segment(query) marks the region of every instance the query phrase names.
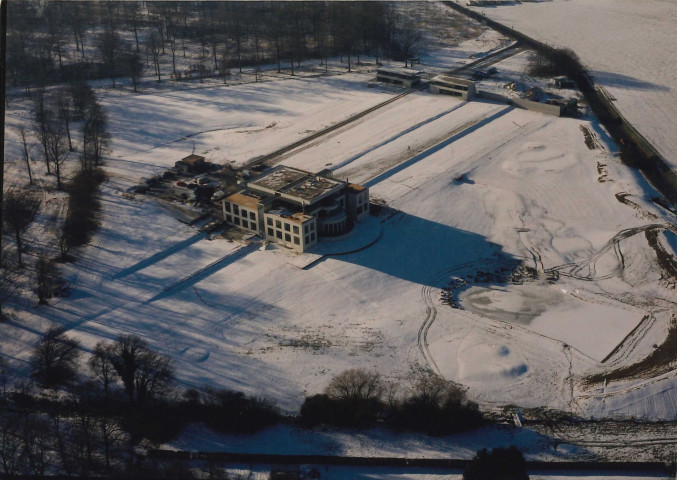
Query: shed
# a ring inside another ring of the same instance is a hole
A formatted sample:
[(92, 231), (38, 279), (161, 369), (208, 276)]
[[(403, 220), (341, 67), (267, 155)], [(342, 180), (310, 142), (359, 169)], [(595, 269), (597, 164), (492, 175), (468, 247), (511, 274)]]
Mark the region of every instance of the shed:
[(555, 87), (558, 88), (573, 88), (576, 86), (575, 85), (574, 81), (565, 76), (554, 77)]
[(174, 163), (176, 169), (185, 173), (199, 173), (204, 169), (205, 165), (205, 157), (196, 154), (192, 154)]

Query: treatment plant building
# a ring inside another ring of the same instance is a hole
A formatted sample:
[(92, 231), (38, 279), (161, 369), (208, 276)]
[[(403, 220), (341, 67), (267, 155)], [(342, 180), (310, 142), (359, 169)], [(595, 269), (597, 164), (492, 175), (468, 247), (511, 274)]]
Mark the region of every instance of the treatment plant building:
[(266, 240), (303, 252), (317, 243), (320, 237), (328, 237), (341, 235), (349, 231), (356, 221), (369, 214), (369, 188), (332, 178), (331, 171), (326, 170), (317, 174), (290, 167), (280, 165), (245, 182), (243, 190), (227, 197), (222, 202), (224, 219), (228, 224), (239, 227), (257, 234)]

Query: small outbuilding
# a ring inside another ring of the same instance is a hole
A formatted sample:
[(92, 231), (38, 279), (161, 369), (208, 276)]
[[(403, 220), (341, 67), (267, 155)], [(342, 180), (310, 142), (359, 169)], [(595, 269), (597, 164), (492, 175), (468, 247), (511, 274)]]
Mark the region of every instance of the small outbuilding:
[(377, 70), (377, 81), (384, 83), (389, 83), (395, 85), (411, 88), (419, 83), (421, 78), (421, 72), (412, 69), (391, 67), (382, 67)]
[(196, 154), (192, 154), (176, 162), (175, 163), (175, 168), (179, 171), (185, 173), (198, 173), (204, 170), (206, 165), (205, 161), (205, 157)]
[(459, 97), (463, 100), (471, 100), (475, 97), (476, 91), (475, 86), (475, 82), (469, 80), (443, 75), (439, 75), (430, 80), (430, 89), (433, 93), (449, 95)]
[(576, 86), (575, 85), (574, 81), (569, 78), (565, 76), (554, 77), (555, 88), (573, 88)]

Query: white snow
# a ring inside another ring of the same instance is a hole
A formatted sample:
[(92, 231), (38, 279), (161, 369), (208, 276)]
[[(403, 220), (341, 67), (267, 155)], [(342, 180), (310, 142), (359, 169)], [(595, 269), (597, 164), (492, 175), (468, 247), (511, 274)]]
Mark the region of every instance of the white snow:
[[(674, 291), (662, 286), (655, 258), (644, 237), (644, 227), (674, 222), (674, 216), (648, 201), (656, 193), (638, 174), (621, 164), (604, 131), (594, 119), (555, 118), (486, 101), (465, 102), (417, 91), (290, 154), (280, 162), (309, 170), (332, 168), (336, 176), (369, 185), (371, 197), (386, 201), (394, 215), (367, 221), (364, 230), (302, 256), (286, 249), (207, 238), (194, 228), (181, 224), (151, 197), (122, 193), (144, 176), (164, 170), (193, 150), (214, 162), (242, 164), (390, 98), (400, 90), (382, 87), (368, 88), (372, 72), (138, 95), (109, 91), (103, 100), (110, 116), (113, 150), (106, 166), (111, 178), (102, 188), (103, 222), (91, 244), (78, 252), (78, 261), (62, 268), (73, 289), (72, 297), (53, 300), (49, 307), (34, 307), (26, 302), (7, 306), (15, 318), (2, 325), (3, 349), (17, 378), (26, 375), (31, 346), (52, 322), (64, 326), (88, 348), (122, 334), (137, 334), (174, 361), (180, 385), (223, 387), (272, 398), (286, 411), (297, 411), (305, 395), (320, 393), (335, 374), (354, 366), (374, 370), (408, 388), (425, 367), (468, 387), (468, 397), (486, 407), (546, 407), (597, 416), (616, 414), (674, 419), (677, 379), (671, 375), (652, 383), (636, 380), (582, 391), (577, 385), (582, 376), (602, 368), (599, 362), (650, 312), (656, 319), (646, 337), (660, 342), (674, 305)], [(348, 441), (309, 439), (307, 449), (337, 448), (342, 453), (374, 454), (388, 450), (449, 453), (448, 444), (426, 439), (400, 448), (393, 442), (372, 446), (379, 439), (356, 440), (352, 431)], [(461, 310), (442, 304), (441, 295), (452, 279), (470, 282), (460, 293)], [(504, 278), (520, 262), (539, 272), (538, 280), (514, 286)], [(11, 103), (7, 114), (13, 126), (27, 122), (27, 103), (18, 99)], [(628, 360), (650, 352), (651, 343), (639, 341), (622, 351)], [(23, 183), (22, 165), (12, 160), (8, 168), (12, 182)], [(599, 146), (592, 151), (584, 144), (581, 126), (594, 134)], [(265, 447), (287, 432), (252, 439)], [(459, 454), (468, 455), (479, 445), (462, 440)], [(664, 233), (661, 242), (674, 248), (674, 233)], [(11, 133), (7, 150), (17, 154), (16, 138)], [(632, 204), (621, 204), (614, 195), (625, 193)], [(205, 444), (234, 440), (205, 438)], [(558, 273), (559, 280), (548, 284), (546, 277)], [(537, 8), (571, 3), (554, 1)], [(199, 445), (193, 435), (184, 445)]]
[(677, 138), (674, 134), (677, 129), (677, 65), (673, 58), (673, 48), (677, 43), (677, 4), (673, 1), (650, 0), (639, 2), (632, 0), (555, 0), (546, 2), (526, 2), (490, 8), (472, 7), (490, 18), (543, 42), (559, 47), (567, 47), (574, 50), (588, 69), (596, 82), (609, 92), (617, 107), (632, 125), (638, 129), (663, 156), (673, 168), (677, 168)]

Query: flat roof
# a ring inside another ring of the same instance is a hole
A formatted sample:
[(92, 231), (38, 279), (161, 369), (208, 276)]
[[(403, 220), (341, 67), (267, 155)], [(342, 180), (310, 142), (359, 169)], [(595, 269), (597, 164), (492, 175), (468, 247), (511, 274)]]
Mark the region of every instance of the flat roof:
[(190, 164), (205, 160), (205, 157), (199, 155), (193, 154), (190, 155), (180, 160), (185, 163)]
[(431, 82), (437, 81), (438, 82), (442, 82), (448, 84), (456, 84), (466, 86), (472, 85), (476, 82), (470, 80), (444, 75), (439, 75), (432, 78)]
[(363, 186), (358, 184), (348, 184), (348, 188), (359, 192), (362, 191), (366, 190), (366, 187)]
[(255, 189), (259, 188), (265, 191), (283, 194), (293, 198), (310, 203), (315, 199), (323, 195), (338, 186), (343, 185), (343, 182), (291, 167), (280, 165), (252, 180), (248, 184), (249, 187)]
[(420, 75), (421, 73), (420, 71), (402, 67), (379, 67), (377, 70), (377, 74), (379, 73), (388, 74), (403, 75), (411, 77), (415, 77)]
[(258, 205), (260, 199), (256, 197), (245, 194), (245, 193), (240, 192), (231, 195), (225, 198), (224, 200), (238, 205), (253, 209), (256, 209)]
[(292, 212), (286, 209), (282, 208), (279, 208), (271, 210), (266, 213), (282, 217), (295, 223), (303, 223), (313, 218), (311, 215), (304, 214), (303, 212)]

